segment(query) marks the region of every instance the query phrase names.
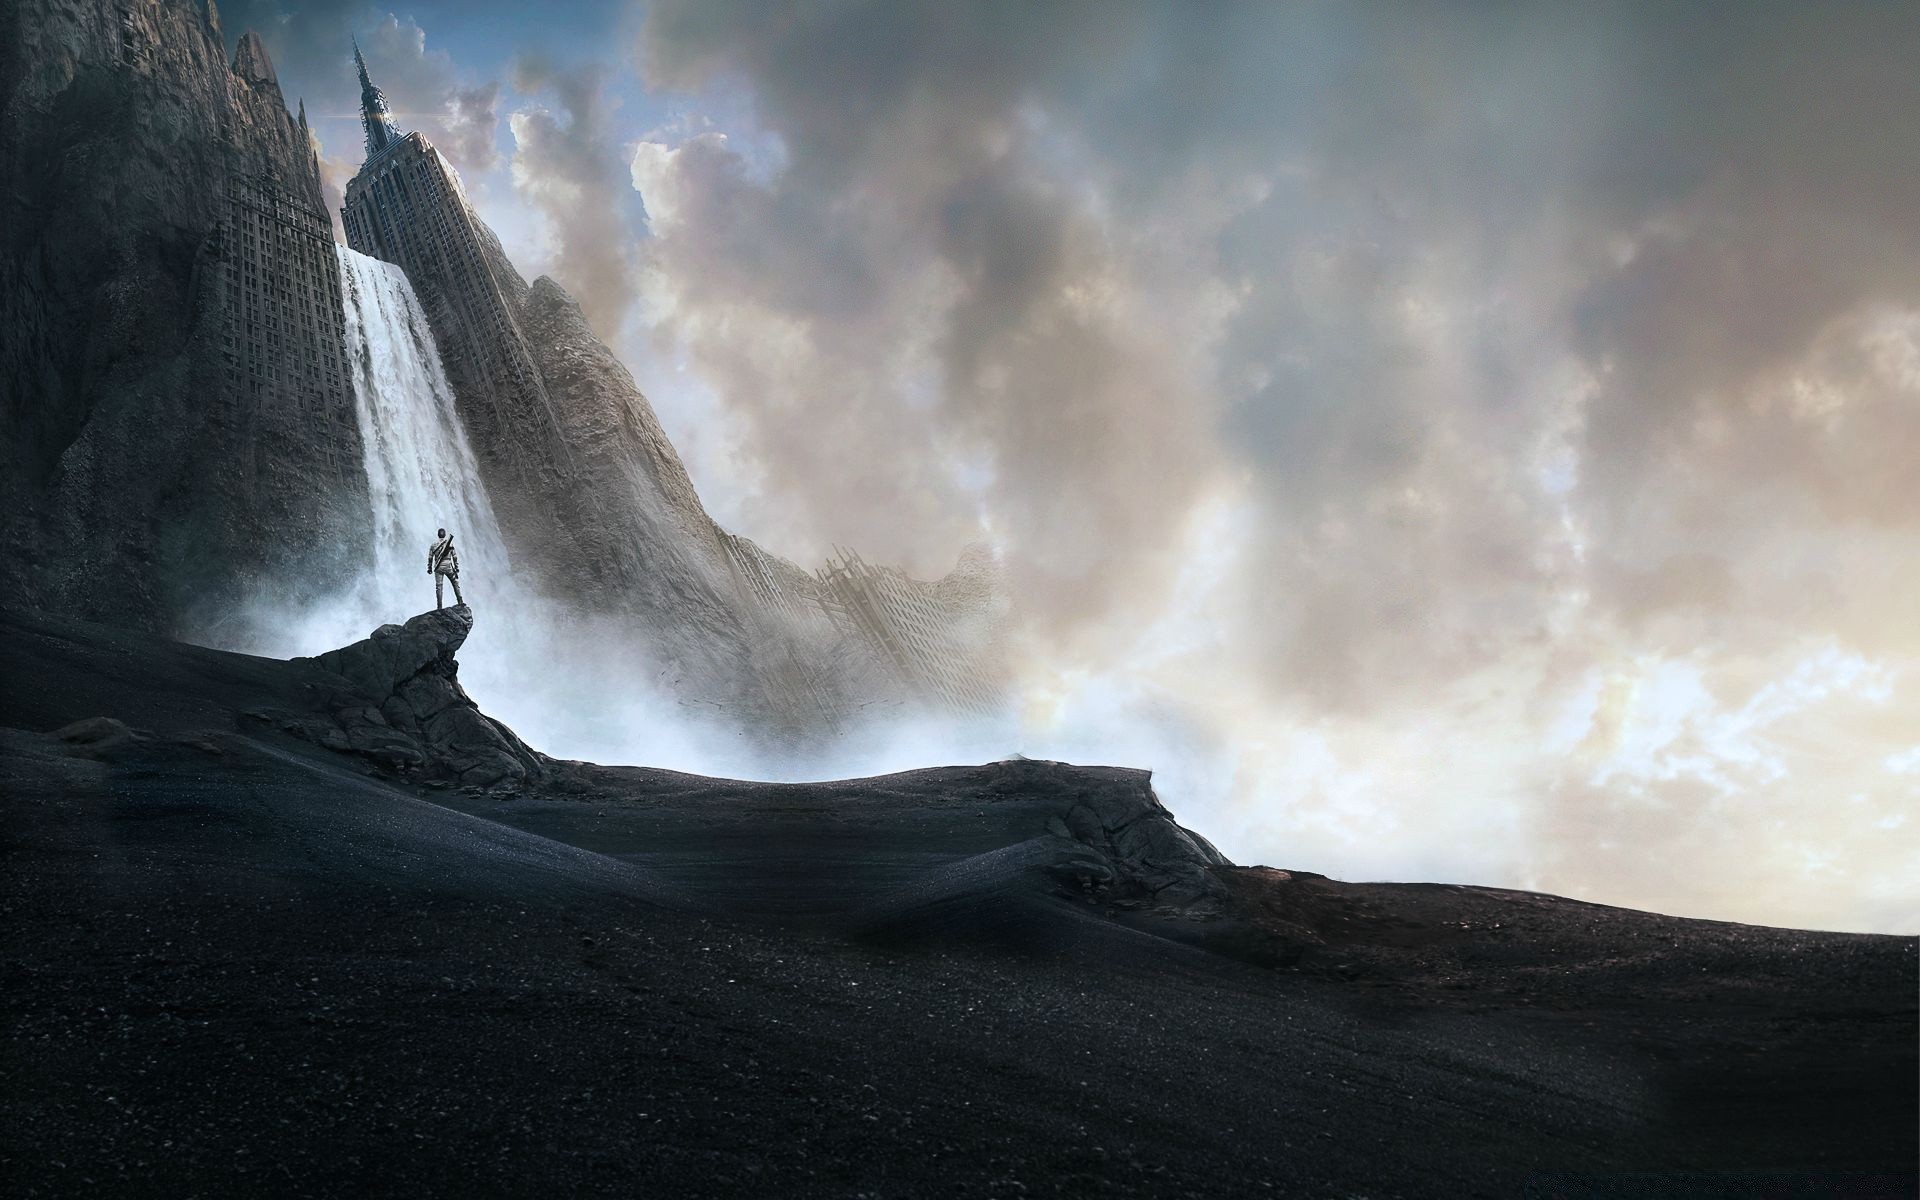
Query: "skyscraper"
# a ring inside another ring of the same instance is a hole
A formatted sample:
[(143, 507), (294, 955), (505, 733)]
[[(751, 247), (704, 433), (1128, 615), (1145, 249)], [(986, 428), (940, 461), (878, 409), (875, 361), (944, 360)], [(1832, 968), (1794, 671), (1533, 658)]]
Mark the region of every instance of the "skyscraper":
[(357, 466), (355, 416), (342, 339), (340, 281), (331, 228), (324, 214), (266, 175), (236, 175), (228, 181), (227, 216), (218, 233), (225, 287), (222, 344), (228, 402), (257, 427), (299, 437), (333, 465)]
[(399, 131), (383, 91), (373, 83), (356, 45), (354, 55), (362, 87), (362, 118), (367, 158), (347, 187), (341, 216), (350, 247), (402, 267), (429, 314), (448, 376), (462, 404), (462, 415), (495, 495), (512, 549), (524, 556), (559, 535), (523, 502), (539, 470), (563, 467), (569, 457), (533, 357), (503, 289), (502, 275), (511, 271), (494, 237), (474, 213), (455, 170), (421, 133)]

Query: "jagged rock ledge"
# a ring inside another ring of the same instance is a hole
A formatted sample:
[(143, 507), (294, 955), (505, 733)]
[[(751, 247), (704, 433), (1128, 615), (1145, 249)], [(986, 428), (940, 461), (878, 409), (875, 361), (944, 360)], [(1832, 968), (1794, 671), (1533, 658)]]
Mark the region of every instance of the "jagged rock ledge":
[[(709, 821), (752, 829), (749, 846), (811, 833), (782, 824), (804, 809), (829, 822), (851, 822), (876, 838), (903, 824), (922, 830), (916, 856), (957, 852), (945, 865), (907, 883), (870, 914), (873, 926), (913, 925), (1017, 884), (1018, 876), (1038, 880), (1046, 891), (1147, 920), (1209, 920), (1231, 908), (1233, 896), (1220, 874), (1234, 865), (1205, 838), (1180, 825), (1154, 792), (1150, 771), (1022, 758), (829, 783), (761, 783), (703, 778), (637, 766), (604, 766), (543, 756), (477, 706), (460, 684), (456, 652), (475, 626), (472, 609), (460, 604), (376, 629), (368, 638), (293, 664), (306, 667), (305, 702), (297, 708), (252, 708), (249, 717), (336, 752), (359, 756), (389, 778), (547, 806), (660, 805), (706, 813)], [(993, 829), (998, 849), (980, 852), (981, 829)], [(514, 815), (504, 808), (492, 815), (513, 825)], [(738, 867), (753, 874), (750, 851)]]
[[(597, 803), (653, 802), (662, 792), (717, 812), (742, 812), (742, 797), (778, 793), (775, 805), (817, 804), (853, 820), (886, 824), (905, 813), (943, 810), (963, 822), (971, 812), (1016, 832), (993, 871), (1037, 871), (1058, 892), (1117, 910), (1194, 918), (1215, 915), (1230, 897), (1216, 872), (1234, 865), (1203, 837), (1179, 825), (1154, 792), (1149, 771), (1015, 758), (981, 766), (931, 769), (882, 779), (815, 785), (773, 785), (693, 777), (646, 769), (558, 761), (532, 750), (504, 725), (483, 713), (459, 684), (456, 653), (474, 628), (473, 610), (462, 604), (380, 627), (364, 640), (294, 663), (319, 669), (300, 709), (255, 709), (246, 715), (325, 748), (360, 756), (386, 775), (422, 784), (540, 800)], [(981, 860), (948, 882), (963, 890), (979, 883)], [(877, 794), (889, 799), (855, 817), (854, 810)], [(927, 903), (940, 903), (941, 886), (924, 889)]]
[(311, 663), (338, 677), (346, 686), (328, 694), (315, 712), (260, 711), (250, 714), (328, 748), (361, 754), (391, 772), (428, 781), (482, 788), (522, 785), (539, 781), (547, 772), (547, 761), (502, 724), (484, 715), (459, 684), (455, 654), (473, 628), (473, 613), (466, 605), (416, 615), (403, 625), (384, 624), (367, 638), (297, 663)]
[[(1220, 898), (1222, 891), (1210, 868), (1234, 865), (1204, 837), (1178, 824), (1153, 791), (1149, 770), (1109, 768), (1102, 772), (1113, 780), (1107, 787), (1079, 787), (1065, 813), (1048, 818), (1048, 832), (1075, 842), (1082, 852), (1052, 867), (1054, 875), (1087, 891), (1119, 885), (1141, 891), (1150, 901), (1186, 903)], [(1012, 763), (1001, 766), (1015, 768), (1004, 786), (1041, 785), (1036, 776), (1041, 770), (1056, 774), (1076, 772), (1066, 763), (1024, 761), (1024, 769)], [(1103, 877), (1102, 866), (1112, 874)]]

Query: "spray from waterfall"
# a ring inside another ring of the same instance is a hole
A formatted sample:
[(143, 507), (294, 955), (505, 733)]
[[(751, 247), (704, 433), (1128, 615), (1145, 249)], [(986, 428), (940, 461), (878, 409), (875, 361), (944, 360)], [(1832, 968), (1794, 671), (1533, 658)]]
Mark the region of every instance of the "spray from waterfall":
[(692, 718), (654, 684), (660, 668), (627, 628), (566, 613), (517, 579), (441, 361), (427, 316), (400, 267), (336, 245), (341, 272), (344, 331), (373, 522), (361, 570), (319, 601), (294, 606), (280, 595), (260, 596), (240, 623), (249, 633), (227, 648), (277, 657), (312, 655), (358, 640), (382, 624), (397, 623), (433, 606), (434, 589), (425, 556), (438, 528), (447, 528), (455, 537), (464, 597), (476, 612), (475, 628), (460, 653), (462, 683), (484, 710), (513, 728), (531, 744), (553, 755), (746, 774), (756, 767), (737, 735)]
[[(879, 720), (816, 753), (776, 758), (749, 732), (689, 711), (657, 682), (662, 668), (632, 626), (570, 614), (517, 579), (423, 308), (400, 267), (336, 246), (342, 275), (345, 334), (374, 527), (361, 570), (322, 601), (294, 609), (285, 599), (261, 597), (244, 623), (255, 632), (232, 648), (277, 657), (312, 655), (358, 640), (383, 623), (401, 622), (432, 606), (433, 582), (426, 570), (426, 552), (438, 527), (453, 531), (460, 557), (462, 588), (477, 617), (474, 629), (459, 655), (461, 683), (482, 708), (545, 753), (609, 763), (643, 764), (721, 776), (783, 779), (848, 777), (944, 762), (988, 760), (1016, 751), (1093, 761), (1126, 761), (1156, 743), (1158, 727), (1112, 706), (1115, 688), (1094, 685), (1079, 695), (1055, 697), (1057, 713), (1048, 730), (991, 729), (931, 718)], [(1201, 772), (1218, 775), (1219, 762), (1170, 743), (1151, 756), (1164, 784)]]

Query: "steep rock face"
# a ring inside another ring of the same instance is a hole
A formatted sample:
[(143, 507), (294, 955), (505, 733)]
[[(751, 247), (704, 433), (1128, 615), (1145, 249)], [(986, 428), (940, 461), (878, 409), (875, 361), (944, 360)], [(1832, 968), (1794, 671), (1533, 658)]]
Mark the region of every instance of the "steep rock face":
[[(179, 0), (125, 6), (98, 0), (37, 0), (0, 6), (0, 392), (0, 593), (6, 600), (153, 628), (201, 632), (208, 617), (270, 580), (289, 596), (319, 593), (348, 560), (368, 520), (360, 454), (310, 409), (239, 401), (232, 386), (226, 226), (229, 194), (243, 181), (257, 181), (313, 209), (323, 202), (306, 126), (291, 116), (258, 38), (244, 38), (230, 68), (212, 6)], [(268, 327), (273, 317), (258, 310), (237, 314), (243, 329)]]
[[(585, 551), (597, 564), (588, 601), (600, 611), (629, 611), (641, 617), (660, 653), (679, 678), (716, 681), (715, 698), (737, 701), (757, 683), (750, 654), (766, 630), (750, 638), (740, 599), (729, 586), (722, 546), (682, 463), (628, 371), (590, 329), (576, 302), (552, 279), (543, 276), (529, 286), (508, 292), (570, 449), (577, 477), (574, 486), (591, 499), (590, 524), (578, 532)], [(502, 256), (495, 271), (520, 279)]]
[(539, 778), (545, 772), (541, 758), (507, 728), (482, 714), (458, 682), (455, 654), (472, 629), (473, 615), (466, 605), (419, 614), (402, 625), (384, 625), (366, 639), (307, 660), (345, 679), (353, 692), (329, 698), (327, 706), (338, 730), (299, 723), (297, 730), (332, 748), (358, 751), (392, 768), (479, 788)]

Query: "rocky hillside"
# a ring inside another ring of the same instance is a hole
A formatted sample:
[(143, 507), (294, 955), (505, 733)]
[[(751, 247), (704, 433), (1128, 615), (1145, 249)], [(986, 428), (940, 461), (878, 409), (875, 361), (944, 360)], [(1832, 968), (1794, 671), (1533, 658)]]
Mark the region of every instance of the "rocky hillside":
[(260, 179), (316, 209), (323, 202), (304, 119), (293, 117), (258, 38), (244, 37), (229, 64), (213, 5), (202, 0), (119, 5), (99, 0), (36, 0), (0, 6), (0, 447), (0, 599), (155, 628), (196, 631), (266, 580), (291, 599), (322, 592), (366, 538), (366, 487), (358, 445), (315, 435), (310, 414), (240, 404), (224, 388), (225, 314), (219, 239), (232, 180)]
[(1491, 888), (1342, 884), (1306, 873), (1229, 866), (1160, 806), (1143, 771), (1017, 761), (809, 784), (756, 783), (544, 760), (472, 707), (454, 662), (468, 615), (449, 609), (302, 662), (226, 654), (108, 627), (0, 613), (0, 965), (0, 1172), (19, 1196), (341, 1194), (1354, 1196), (1915, 1195), (1915, 940), (1694, 922)]

